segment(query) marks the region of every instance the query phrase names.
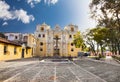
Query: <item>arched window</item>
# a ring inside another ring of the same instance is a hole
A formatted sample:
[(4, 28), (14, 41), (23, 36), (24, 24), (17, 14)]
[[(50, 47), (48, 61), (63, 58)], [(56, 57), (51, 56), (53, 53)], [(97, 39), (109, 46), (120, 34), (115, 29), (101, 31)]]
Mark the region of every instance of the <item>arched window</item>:
[(73, 52), (74, 50), (72, 47), (71, 51)]
[(41, 34), (39, 34), (38, 37), (41, 37)]
[(72, 33), (74, 30), (73, 26), (71, 29)]
[(42, 47), (41, 49), (40, 47), (40, 51), (43, 51)]
[(23, 38), (26, 43), (28, 39), (28, 36), (24, 36), (24, 38)]
[(41, 31), (44, 31), (44, 27), (41, 27)]
[(43, 42), (40, 42), (41, 47), (43, 44)]
[(72, 38), (72, 35), (69, 35), (69, 38)]
[(16, 37), (15, 35), (15, 39), (18, 39), (17, 35)]
[(45, 37), (45, 34), (43, 34), (43, 37)]
[(71, 47), (72, 46), (75, 44), (71, 43)]

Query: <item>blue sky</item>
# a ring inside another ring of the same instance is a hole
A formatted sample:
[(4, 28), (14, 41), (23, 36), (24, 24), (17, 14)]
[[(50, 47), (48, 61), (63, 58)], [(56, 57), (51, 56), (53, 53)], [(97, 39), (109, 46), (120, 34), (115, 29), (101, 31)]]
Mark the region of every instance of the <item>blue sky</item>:
[(24, 32), (30, 33), (34, 33), (35, 29), (36, 29), (36, 25), (44, 23), (44, 22), (51, 26), (51, 28), (54, 28), (57, 23), (62, 29), (63, 27), (69, 24), (74, 24), (79, 26), (79, 30), (84, 31), (86, 30), (84, 29), (95, 27), (95, 23), (91, 18), (90, 20), (89, 3), (92, 1), (90, 0), (4, 0), (0, 1), (0, 32), (17, 32), (26, 33)]

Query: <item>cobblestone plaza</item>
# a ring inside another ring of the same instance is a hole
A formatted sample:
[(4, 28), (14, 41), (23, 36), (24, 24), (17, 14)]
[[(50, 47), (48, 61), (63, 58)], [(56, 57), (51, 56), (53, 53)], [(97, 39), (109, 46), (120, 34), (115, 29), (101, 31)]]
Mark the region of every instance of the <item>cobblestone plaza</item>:
[(0, 62), (0, 82), (119, 82), (120, 80), (120, 72), (119, 74), (120, 69), (120, 65), (115, 65), (102, 62), (93, 61), (88, 59), (79, 59), (72, 61), (70, 61), (66, 59), (59, 59), (61, 60), (53, 59), (47, 59), (40, 61), (38, 60), (40, 59), (25, 59), (21, 60), (5, 62)]

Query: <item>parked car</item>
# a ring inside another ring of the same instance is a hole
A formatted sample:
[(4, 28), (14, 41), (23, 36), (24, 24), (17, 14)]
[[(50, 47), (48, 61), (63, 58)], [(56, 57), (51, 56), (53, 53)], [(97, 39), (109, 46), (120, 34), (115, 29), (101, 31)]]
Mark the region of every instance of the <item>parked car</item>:
[(78, 52), (78, 57), (82, 57), (84, 54), (84, 52)]
[(85, 51), (84, 56), (90, 56), (90, 52), (86, 52)]

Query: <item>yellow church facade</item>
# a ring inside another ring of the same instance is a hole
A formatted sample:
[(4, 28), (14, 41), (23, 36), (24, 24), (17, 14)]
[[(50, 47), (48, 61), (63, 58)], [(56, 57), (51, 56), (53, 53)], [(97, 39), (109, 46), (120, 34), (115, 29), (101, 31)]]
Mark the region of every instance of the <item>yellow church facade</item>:
[(81, 48), (76, 48), (74, 44), (73, 45), (74, 36), (78, 31), (78, 26), (70, 24), (70, 25), (64, 27), (64, 29), (61, 29), (61, 27), (57, 25), (53, 29), (48, 25), (44, 23), (41, 25), (37, 25), (35, 33), (35, 37), (37, 38), (36, 49), (36, 54), (37, 56), (46, 57), (58, 56), (61, 57), (76, 57), (78, 56), (78, 52), (82, 51), (81, 50)]

